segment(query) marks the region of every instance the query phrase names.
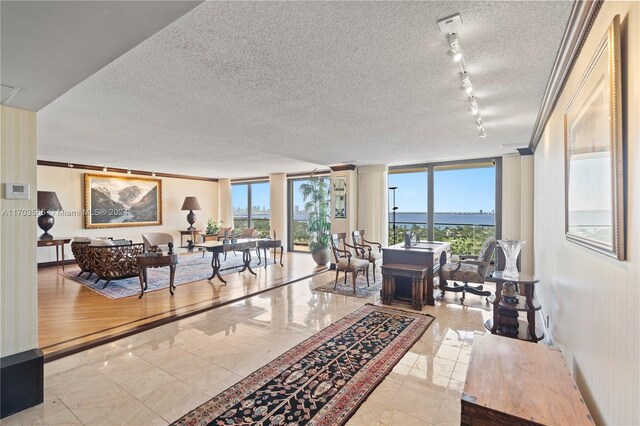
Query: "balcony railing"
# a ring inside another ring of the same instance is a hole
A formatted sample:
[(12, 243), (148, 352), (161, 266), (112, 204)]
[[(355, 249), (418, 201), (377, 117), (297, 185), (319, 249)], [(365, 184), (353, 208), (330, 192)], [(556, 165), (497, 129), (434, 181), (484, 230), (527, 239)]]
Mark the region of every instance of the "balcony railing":
[[(266, 218), (252, 218), (252, 225), (259, 233), (261, 237), (268, 237), (270, 234), (270, 219)], [(234, 228), (238, 236), (242, 231), (248, 227), (248, 217), (234, 217)]]
[[(452, 253), (457, 254), (474, 254), (479, 252), (486, 238), (491, 237), (495, 237), (495, 225), (464, 224), (454, 223), (440, 223), (436, 222), (434, 225), (434, 240), (441, 241), (450, 242)], [(396, 222), (396, 240), (393, 242), (393, 225), (389, 224), (389, 244), (398, 243), (404, 241), (404, 231), (410, 231), (418, 235), (423, 241), (428, 239), (427, 234), (428, 228), (426, 223), (422, 222)]]

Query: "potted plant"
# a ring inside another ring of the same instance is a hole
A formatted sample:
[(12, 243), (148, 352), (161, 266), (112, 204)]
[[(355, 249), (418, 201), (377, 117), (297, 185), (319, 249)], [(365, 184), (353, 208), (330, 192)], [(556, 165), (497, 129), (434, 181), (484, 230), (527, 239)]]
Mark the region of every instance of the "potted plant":
[(220, 229), (220, 224), (216, 221), (211, 218), (209, 218), (207, 222), (206, 234), (209, 235), (215, 234), (217, 235)]
[(330, 205), (330, 192), (328, 179), (316, 176), (314, 171), (309, 178), (308, 181), (300, 186), (300, 192), (302, 193), (305, 203), (304, 208), (308, 215), (307, 222), (307, 233), (309, 237), (309, 249), (315, 262), (319, 265), (326, 265), (330, 260), (330, 232), (331, 228)]

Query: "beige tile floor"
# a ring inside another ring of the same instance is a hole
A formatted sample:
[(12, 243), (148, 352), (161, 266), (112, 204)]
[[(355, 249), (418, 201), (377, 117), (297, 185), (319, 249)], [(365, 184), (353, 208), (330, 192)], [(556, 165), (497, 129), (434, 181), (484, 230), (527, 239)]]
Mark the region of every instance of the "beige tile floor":
[[(226, 306), (77, 354), (45, 365), (45, 403), (2, 420), (3, 425), (25, 424), (150, 425), (170, 423), (318, 331), (367, 303), (379, 303), (379, 298), (359, 299), (311, 290), (334, 277), (328, 273)], [(460, 422), (460, 398), (475, 332), (484, 332), (483, 322), (491, 313), (489, 305), (479, 296), (468, 295), (464, 306), (460, 305), (455, 294), (448, 294), (433, 307), (425, 307), (424, 311), (437, 317), (427, 331), (369, 397), (350, 420), (348, 425), (452, 425)]]

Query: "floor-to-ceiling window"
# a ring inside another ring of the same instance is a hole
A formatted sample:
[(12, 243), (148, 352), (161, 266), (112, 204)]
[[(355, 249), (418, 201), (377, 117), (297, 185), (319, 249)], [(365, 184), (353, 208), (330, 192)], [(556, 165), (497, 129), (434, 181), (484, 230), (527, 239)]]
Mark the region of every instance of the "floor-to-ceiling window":
[[(389, 211), (389, 243), (402, 241), (405, 231), (411, 231), (419, 235), (421, 239), (447, 241), (452, 244), (452, 252), (457, 254), (478, 253), (487, 236), (500, 237), (501, 210), (501, 193), (500, 188), (501, 158), (428, 164), (410, 168), (394, 168), (389, 175), (389, 187), (389, 198), (390, 202)], [(394, 192), (396, 201), (396, 237), (394, 242), (393, 229), (393, 202)]]
[(234, 220), (234, 228), (239, 235), (245, 228), (256, 228), (262, 238), (269, 236), (270, 230), (270, 205), (269, 182), (244, 182), (232, 184), (232, 200)]
[[(288, 216), (289, 239), (288, 244), (288, 249), (296, 251), (308, 251), (308, 245), (307, 222), (308, 214), (305, 209), (305, 202), (300, 190), (300, 186), (308, 182), (308, 178), (296, 178), (294, 179), (289, 179), (288, 186), (289, 197)], [(325, 179), (330, 180), (327, 175)]]

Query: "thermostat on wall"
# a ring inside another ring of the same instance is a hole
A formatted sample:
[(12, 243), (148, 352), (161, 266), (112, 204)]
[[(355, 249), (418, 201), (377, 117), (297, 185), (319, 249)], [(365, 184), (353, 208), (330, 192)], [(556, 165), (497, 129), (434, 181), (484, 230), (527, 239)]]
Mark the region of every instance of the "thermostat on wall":
[(12, 183), (5, 183), (5, 199), (30, 199), (30, 184)]

